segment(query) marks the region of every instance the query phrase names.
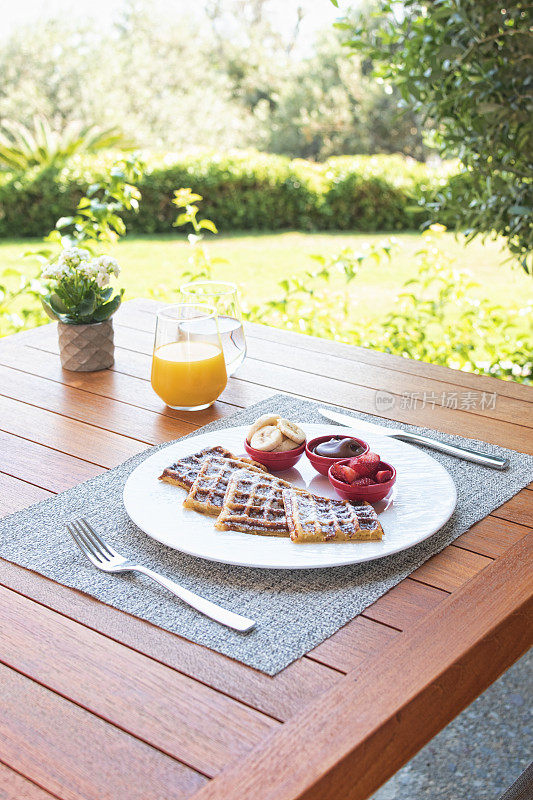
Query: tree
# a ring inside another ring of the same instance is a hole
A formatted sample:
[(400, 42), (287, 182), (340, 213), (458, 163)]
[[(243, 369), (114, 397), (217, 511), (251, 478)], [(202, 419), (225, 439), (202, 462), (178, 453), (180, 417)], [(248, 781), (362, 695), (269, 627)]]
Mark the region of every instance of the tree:
[(399, 114), (400, 95), (397, 90), (366, 74), (368, 70), (363, 58), (356, 54), (347, 59), (343, 41), (347, 37), (341, 32), (329, 31), (320, 36), (311, 55), (295, 63), (278, 91), (268, 116), (269, 125), (265, 127), (266, 140), (263, 146), (270, 151), (299, 157), (323, 160), (333, 155), (385, 153), (401, 152), (419, 159), (424, 159), (427, 151), (423, 144), (420, 126), (414, 113)]
[(357, 55), (347, 60), (343, 43), (346, 33), (328, 30), (311, 42), (299, 28), (305, 18), (299, 0), (284, 4), (283, 25), (279, 25), (280, 0), (205, 0), (201, 3), (175, 2), (175, 13), (163, 13), (152, 0), (127, 0), (112, 23), (98, 30), (86, 21), (61, 18), (22, 28), (0, 42), (0, 125), (6, 120), (33, 129), (35, 116), (47, 119), (53, 132), (96, 125), (106, 130), (117, 126), (140, 146), (163, 151), (199, 148), (225, 149), (250, 146), (296, 157), (325, 158), (346, 153), (402, 152), (420, 159), (424, 154), (419, 127), (413, 114), (398, 119), (399, 92), (379, 83), (367, 73), (365, 61)]
[(458, 156), (465, 168), (447, 191), (433, 198), (428, 205), (436, 218), (444, 214), (471, 238), (479, 234), (501, 235), (527, 272), (532, 271), (533, 229), (531, 222), (533, 159), (533, 97), (531, 25), (533, 20), (531, 4), (518, 0), (502, 5), (490, 0), (379, 0), (372, 25), (343, 21), (340, 26), (351, 31), (350, 47), (372, 60), (375, 75), (389, 80), (399, 89), (406, 107), (431, 122), (434, 128), (434, 141), (445, 155)]

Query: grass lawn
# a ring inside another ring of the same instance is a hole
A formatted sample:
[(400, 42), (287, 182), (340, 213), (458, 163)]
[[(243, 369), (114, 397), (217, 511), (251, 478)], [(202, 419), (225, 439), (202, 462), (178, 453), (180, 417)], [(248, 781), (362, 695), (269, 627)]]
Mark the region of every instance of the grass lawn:
[[(388, 234), (334, 233), (306, 233), (290, 231), (281, 233), (254, 233), (246, 232), (213, 237), (208, 244), (211, 255), (224, 258), (228, 263), (215, 265), (215, 277), (236, 282), (240, 285), (244, 303), (250, 305), (279, 295), (278, 281), (316, 267), (310, 255), (332, 255), (347, 246), (359, 249), (365, 242), (376, 243), (388, 238)], [(130, 236), (111, 249), (123, 268), (119, 283), (126, 288), (126, 299), (143, 296), (171, 294), (183, 281), (182, 276), (187, 267), (188, 245), (182, 236), (169, 234), (156, 236)], [(475, 292), (479, 298), (502, 304), (511, 310), (524, 306), (533, 296), (533, 282), (517, 267), (505, 262), (507, 257), (500, 243), (475, 241), (467, 246), (446, 232), (440, 239), (442, 248), (457, 258), (458, 265), (469, 269), (480, 286)], [(367, 263), (352, 286), (358, 299), (357, 314), (366, 321), (385, 314), (393, 307), (396, 295), (405, 281), (416, 274), (415, 253), (422, 243), (419, 233), (393, 234), (400, 245), (389, 263), (378, 266)], [(25, 262), (20, 254), (41, 242), (26, 240), (0, 240), (0, 274), (4, 267), (19, 266)]]

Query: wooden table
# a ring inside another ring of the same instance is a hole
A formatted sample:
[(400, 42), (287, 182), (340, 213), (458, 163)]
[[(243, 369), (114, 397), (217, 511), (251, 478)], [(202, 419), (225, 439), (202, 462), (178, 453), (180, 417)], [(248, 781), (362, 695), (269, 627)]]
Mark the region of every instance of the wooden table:
[[(170, 800), (181, 798), (229, 800), (363, 799), (376, 789), (524, 652), (531, 638), (531, 513), (533, 493), (530, 486), (475, 526), (326, 641), (273, 678), (6, 561), (0, 560), (0, 797), (13, 799)], [(117, 362), (112, 370), (88, 374), (61, 371), (53, 325), (0, 341), (0, 515), (16, 511), (106, 470), (150, 445), (177, 437), (280, 391), (375, 414), (376, 388), (391, 393), (395, 404), (382, 415), (533, 452), (531, 388), (255, 325), (248, 327), (249, 356), (214, 407), (192, 415), (163, 407), (148, 381), (155, 303), (142, 300), (126, 303), (116, 316)], [(416, 410), (408, 399), (420, 394)]]

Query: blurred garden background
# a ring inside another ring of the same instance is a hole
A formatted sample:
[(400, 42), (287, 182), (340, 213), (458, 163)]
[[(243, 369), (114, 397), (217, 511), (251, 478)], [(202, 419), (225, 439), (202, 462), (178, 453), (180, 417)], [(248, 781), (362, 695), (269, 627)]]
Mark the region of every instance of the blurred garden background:
[(336, 4), (326, 0), (112, 0), (94, 0), (90, 8), (64, 0), (21, 0), (8, 9), (0, 40), (0, 336), (46, 322), (39, 279), (41, 264), (67, 243), (110, 253), (120, 261), (125, 299), (142, 296), (174, 300), (183, 281), (203, 274), (239, 283), (247, 319), (508, 379), (531, 381), (532, 340), (531, 219), (531, 56), (524, 33), (531, 23), (528, 7), (518, 1), (508, 10), (488, 2), (439, 3), (366, 1)]

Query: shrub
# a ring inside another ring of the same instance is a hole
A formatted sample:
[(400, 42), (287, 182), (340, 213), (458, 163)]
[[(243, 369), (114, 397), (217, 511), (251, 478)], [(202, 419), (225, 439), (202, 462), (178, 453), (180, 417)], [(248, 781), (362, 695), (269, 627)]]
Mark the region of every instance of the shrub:
[[(147, 157), (144, 176), (137, 184), (143, 197), (138, 214), (127, 213), (124, 218), (129, 231), (140, 233), (170, 233), (176, 215), (172, 200), (175, 187), (186, 186), (207, 198), (202, 209), (208, 218), (216, 219), (220, 231), (242, 230), (317, 229), (399, 230), (418, 227), (425, 218), (415, 203), (422, 196), (444, 191), (449, 176), (457, 167), (452, 163), (437, 170), (401, 156), (361, 156), (333, 158), (320, 164), (252, 151), (232, 151), (225, 154), (152, 155)], [(4, 176), (0, 188), (0, 236), (41, 236), (51, 229), (59, 217), (67, 215), (86, 193), (89, 186), (108, 172), (117, 154), (77, 156), (64, 168), (34, 169), (22, 177)]]
[(531, 4), (520, 0), (506, 4), (485, 0), (377, 0), (373, 14), (354, 23), (349, 19), (340, 25), (352, 35), (348, 45), (366, 58), (380, 77), (389, 80), (401, 93), (404, 107), (434, 126), (434, 140), (443, 155), (460, 157), (465, 169), (459, 191), (441, 192), (431, 202), (431, 209), (440, 221), (445, 212), (456, 228), (466, 230), (470, 239), (479, 234), (501, 235), (526, 272), (533, 271), (533, 228), (531, 224), (533, 135), (531, 83), (531, 31), (533, 12)]
[(364, 326), (353, 324), (357, 297), (357, 287), (351, 285), (359, 272), (369, 266), (376, 270), (385, 258), (390, 258), (394, 245), (393, 241), (356, 253), (348, 248), (331, 259), (318, 258), (320, 269), (306, 272), (303, 278), (288, 278), (279, 282), (280, 291), (277, 297), (245, 309), (245, 318), (251, 321), (378, 350), (383, 352), (481, 374), (530, 383), (533, 369), (531, 337), (517, 323), (517, 316), (531, 314), (531, 308), (527, 305), (517, 313), (496, 304), (480, 303), (471, 292), (477, 285), (472, 280), (469, 272), (458, 268), (454, 260), (439, 247), (439, 235), (446, 230), (443, 225), (435, 224), (423, 233), (423, 245), (416, 255), (418, 274), (404, 284), (396, 299), (395, 310), (380, 321)]

